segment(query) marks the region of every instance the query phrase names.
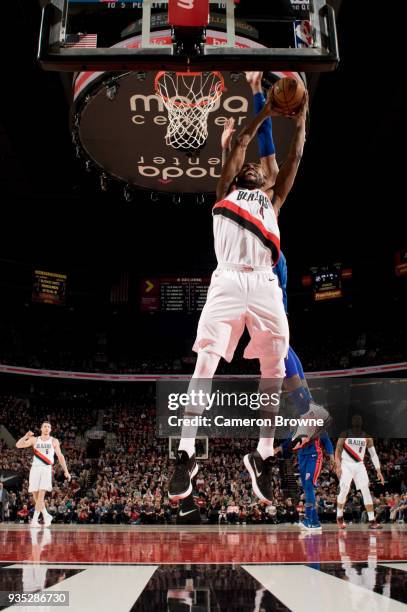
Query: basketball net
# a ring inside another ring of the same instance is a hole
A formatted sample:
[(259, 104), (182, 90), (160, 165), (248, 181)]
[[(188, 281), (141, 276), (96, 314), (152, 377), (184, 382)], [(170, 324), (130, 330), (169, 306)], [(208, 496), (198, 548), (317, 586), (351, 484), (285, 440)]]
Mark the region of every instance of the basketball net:
[(168, 113), (168, 124), (165, 139), (167, 145), (177, 149), (191, 151), (199, 149), (205, 144), (208, 136), (208, 116), (220, 98), (224, 89), (224, 80), (220, 72), (171, 72), (161, 71), (156, 74), (155, 83), (156, 94), (161, 98)]

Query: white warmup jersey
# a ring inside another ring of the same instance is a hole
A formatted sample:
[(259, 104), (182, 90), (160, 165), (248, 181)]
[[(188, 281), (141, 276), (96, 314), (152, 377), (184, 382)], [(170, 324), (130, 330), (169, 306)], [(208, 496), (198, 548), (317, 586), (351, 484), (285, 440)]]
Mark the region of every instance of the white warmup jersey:
[(36, 440), (33, 449), (34, 454), (29, 479), (29, 492), (41, 490), (52, 491), (52, 467), (54, 463), (54, 459), (55, 451), (53, 445), (53, 438), (49, 436), (49, 439), (43, 440), (40, 435)]
[(362, 437), (364, 433), (363, 431), (361, 436), (354, 436), (350, 431), (348, 437), (345, 438), (341, 459), (342, 468), (341, 483), (347, 486), (354, 479), (357, 489), (369, 484), (368, 474), (364, 464), (364, 459), (367, 446), (367, 437)]
[(288, 324), (278, 280), (272, 268), (279, 258), (280, 237), (276, 214), (267, 195), (259, 189), (236, 189), (213, 206), (214, 242), (218, 265), (212, 276), (207, 299), (198, 326), (197, 337), (193, 348), (196, 352), (208, 350), (230, 361), (246, 325), (252, 339), (243, 354), (247, 358), (267, 358), (267, 369), (269, 378), (283, 378), (285, 374), (284, 360), (288, 350)]
[(235, 189), (222, 200), (215, 204), (213, 208), (213, 223), (215, 247), (215, 252), (219, 263), (245, 264), (249, 266), (272, 266), (278, 261), (280, 246), (280, 234), (275, 211), (267, 194), (258, 189), (251, 190), (247, 189)]

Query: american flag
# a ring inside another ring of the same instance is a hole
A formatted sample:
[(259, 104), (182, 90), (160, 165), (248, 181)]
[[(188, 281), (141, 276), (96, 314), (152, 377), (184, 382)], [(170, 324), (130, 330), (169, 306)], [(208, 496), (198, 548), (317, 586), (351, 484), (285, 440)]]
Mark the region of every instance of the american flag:
[(65, 43), (66, 48), (97, 48), (97, 34), (71, 34), (66, 36)]

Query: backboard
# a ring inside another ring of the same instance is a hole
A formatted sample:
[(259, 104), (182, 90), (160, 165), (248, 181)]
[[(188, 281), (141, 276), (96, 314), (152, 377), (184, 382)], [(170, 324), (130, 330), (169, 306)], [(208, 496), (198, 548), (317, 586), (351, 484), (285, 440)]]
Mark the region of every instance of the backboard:
[[(78, 157), (87, 168), (121, 181), (123, 185), (144, 189), (154, 192), (164, 192), (176, 194), (207, 193), (215, 192), (222, 165), (220, 138), (226, 118), (233, 117), (238, 131), (254, 114), (252, 93), (243, 72), (223, 72), (225, 90), (208, 117), (208, 137), (203, 147), (192, 157), (166, 144), (165, 139), (168, 122), (168, 115), (161, 99), (155, 94), (154, 87), (155, 72), (127, 72), (119, 74), (109, 72), (87, 71), (76, 74), (74, 85), (74, 100), (72, 110), (72, 134)], [(274, 117), (273, 122), (273, 135), (279, 163), (286, 158), (295, 123), (286, 118)], [(266, 88), (283, 75), (305, 78), (297, 73), (270, 72), (265, 74), (264, 84)], [(259, 157), (257, 142), (253, 140), (247, 153), (247, 160), (258, 161)], [(137, 44), (136, 36), (130, 44)], [(166, 36), (164, 32), (156, 36)]]
[[(334, 13), (325, 0), (174, 0), (155, 2), (151, 0), (49, 0), (43, 11), (38, 59), (45, 69), (68, 71), (99, 70), (103, 71), (194, 70), (219, 70), (232, 71), (238, 66), (240, 70), (262, 70), (325, 71), (334, 69), (338, 62), (338, 53)], [(127, 43), (135, 36), (140, 37), (136, 47)], [(168, 29), (168, 37), (157, 37), (156, 33)]]

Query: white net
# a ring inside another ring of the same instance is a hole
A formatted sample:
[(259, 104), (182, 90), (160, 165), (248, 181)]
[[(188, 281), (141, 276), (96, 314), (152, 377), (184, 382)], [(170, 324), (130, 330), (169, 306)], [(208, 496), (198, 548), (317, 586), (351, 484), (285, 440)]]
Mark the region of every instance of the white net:
[(161, 71), (157, 75), (155, 81), (156, 92), (161, 98), (168, 112), (168, 125), (165, 138), (166, 144), (176, 149), (191, 151), (201, 148), (206, 142), (208, 135), (208, 115), (214, 108), (221, 96), (224, 88), (224, 81), (222, 75), (218, 72), (186, 73), (168, 72)]

